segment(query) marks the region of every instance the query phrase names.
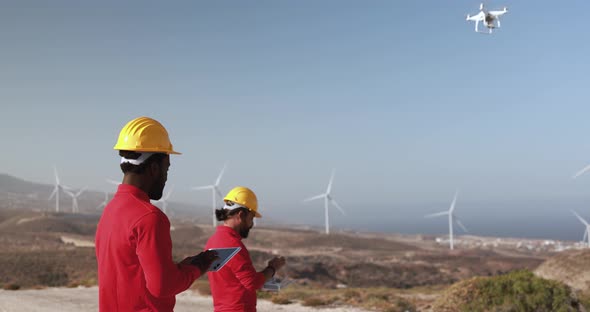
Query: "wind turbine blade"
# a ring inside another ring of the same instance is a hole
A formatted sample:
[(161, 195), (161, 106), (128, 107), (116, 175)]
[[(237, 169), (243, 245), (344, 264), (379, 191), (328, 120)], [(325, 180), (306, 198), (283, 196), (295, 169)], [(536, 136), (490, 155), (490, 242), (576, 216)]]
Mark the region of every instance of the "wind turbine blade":
[(468, 232), (467, 228), (465, 227), (459, 218), (455, 215), (453, 215), (453, 218), (459, 227), (461, 227), (461, 230), (462, 228), (464, 232)]
[(56, 183), (57, 184), (59, 184), (60, 183), (58, 175), (56, 166), (54, 164), (54, 172)]
[(218, 186), (227, 167), (227, 163), (225, 163), (224, 166), (221, 171), (216, 180), (215, 185), (216, 186)]
[(48, 199), (49, 200), (51, 200), (55, 195), (58, 190), (58, 186), (56, 185)]
[(590, 226), (586, 220), (584, 219), (578, 214), (574, 211), (572, 209), (572, 212), (584, 225), (589, 226)]
[(111, 179), (106, 179), (106, 182), (110, 184), (117, 185), (117, 187), (120, 183), (121, 185), (121, 183)]
[(346, 212), (342, 209), (342, 208), (334, 199), (330, 199), (330, 201), (336, 208), (340, 210), (341, 213), (345, 216), (347, 216)]
[(71, 197), (75, 197), (75, 194), (69, 190), (67, 189), (62, 190), (65, 192), (63, 193), (65, 193)]
[(450, 213), (447, 211), (442, 211), (444, 212), (440, 212), (431, 214), (425, 216), (425, 218), (429, 218), (441, 216), (447, 215)]
[(335, 169), (333, 169), (331, 175), (328, 186), (326, 194), (330, 194), (331, 190), (334, 177), (335, 173)]
[(88, 187), (83, 187), (85, 188), (80, 189), (76, 194), (75, 196), (77, 197), (81, 195), (87, 188)]
[(457, 199), (458, 193), (458, 189), (455, 193), (453, 200), (450, 206), (449, 212), (452, 213), (454, 211)]
[(319, 199), (326, 197), (326, 194), (322, 194), (320, 195), (315, 196), (305, 199), (304, 202), (306, 202), (311, 201)]
[(579, 171), (575, 173), (572, 177), (574, 179), (578, 177), (579, 176), (580, 176), (589, 170), (590, 170), (590, 165), (589, 165), (585, 167)]
[(204, 190), (211, 189), (215, 186), (213, 185), (209, 185), (207, 186), (203, 186), (190, 188), (193, 190)]

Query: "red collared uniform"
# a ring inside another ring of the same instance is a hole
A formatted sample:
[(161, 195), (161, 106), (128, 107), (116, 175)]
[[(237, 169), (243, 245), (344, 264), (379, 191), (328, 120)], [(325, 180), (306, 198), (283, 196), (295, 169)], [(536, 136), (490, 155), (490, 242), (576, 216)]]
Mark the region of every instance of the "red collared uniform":
[(213, 236), (211, 236), (206, 245), (205, 249), (216, 248), (241, 247), (241, 249), (223, 268), (216, 272), (208, 272), (208, 278), (210, 283), (215, 312), (255, 312), (257, 299), (256, 294), (256, 290), (260, 289), (265, 282), (265, 275), (261, 272), (257, 272), (254, 267), (248, 251), (242, 241), (240, 236), (236, 231), (229, 227), (221, 225), (217, 229)]
[(121, 184), (112, 200), (105, 208), (97, 227), (96, 236), (96, 254), (98, 265), (99, 295), (99, 310), (111, 312), (120, 311), (173, 311), (175, 303), (175, 295), (187, 289), (201, 275), (197, 266), (175, 264), (172, 259), (172, 244), (170, 234), (170, 223), (166, 215), (150, 203), (148, 195), (134, 186)]

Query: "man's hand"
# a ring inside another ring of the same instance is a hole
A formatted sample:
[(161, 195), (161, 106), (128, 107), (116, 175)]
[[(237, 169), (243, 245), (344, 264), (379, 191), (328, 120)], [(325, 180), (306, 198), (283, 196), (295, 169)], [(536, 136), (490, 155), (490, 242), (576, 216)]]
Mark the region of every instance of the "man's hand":
[(275, 275), (276, 271), (277, 271), (284, 266), (286, 262), (284, 257), (276, 257), (268, 261), (267, 267), (261, 272), (264, 274), (265, 278), (267, 281), (271, 279)]
[(272, 259), (268, 262), (268, 266), (272, 268), (276, 271), (277, 271), (283, 267), (285, 265), (286, 261), (284, 257), (280, 256), (281, 257), (276, 257)]
[(201, 273), (205, 273), (213, 262), (218, 259), (218, 255), (216, 251), (208, 250), (195, 256), (184, 259), (181, 264), (193, 265), (198, 267)]

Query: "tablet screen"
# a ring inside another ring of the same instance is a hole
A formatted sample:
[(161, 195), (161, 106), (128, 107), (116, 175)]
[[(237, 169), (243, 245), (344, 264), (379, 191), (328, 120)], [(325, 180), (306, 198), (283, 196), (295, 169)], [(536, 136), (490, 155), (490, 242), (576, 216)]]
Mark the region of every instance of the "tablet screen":
[(232, 247), (228, 248), (212, 248), (207, 250), (213, 250), (217, 252), (219, 258), (212, 263), (208, 270), (214, 272), (219, 270), (236, 254), (241, 250), (241, 247)]

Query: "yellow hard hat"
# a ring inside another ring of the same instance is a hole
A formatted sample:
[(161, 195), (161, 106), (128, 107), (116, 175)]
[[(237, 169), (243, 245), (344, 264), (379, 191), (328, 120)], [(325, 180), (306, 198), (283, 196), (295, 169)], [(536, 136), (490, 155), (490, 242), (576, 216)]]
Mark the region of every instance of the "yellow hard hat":
[(262, 218), (261, 214), (257, 212), (258, 207), (258, 203), (257, 198), (255, 194), (250, 188), (238, 186), (229, 191), (229, 193), (225, 196), (224, 201), (230, 201), (238, 204), (248, 209), (253, 212), (257, 218)]
[(167, 131), (162, 124), (152, 118), (144, 117), (140, 117), (130, 121), (124, 126), (120, 132), (117, 143), (114, 147), (115, 150), (122, 150), (138, 152), (150, 152), (170, 154), (181, 154), (181, 153), (174, 151)]

